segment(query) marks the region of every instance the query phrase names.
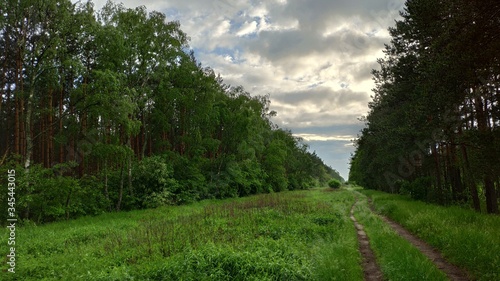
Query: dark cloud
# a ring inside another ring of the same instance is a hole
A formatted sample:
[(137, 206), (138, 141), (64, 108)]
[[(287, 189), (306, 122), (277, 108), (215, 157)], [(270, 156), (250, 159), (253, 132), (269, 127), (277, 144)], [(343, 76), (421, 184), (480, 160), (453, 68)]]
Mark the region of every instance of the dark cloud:
[(354, 103), (368, 103), (369, 98), (366, 92), (355, 92), (348, 89), (342, 89), (335, 91), (327, 87), (320, 86), (313, 89), (301, 91), (289, 92), (273, 95), (273, 99), (281, 103), (299, 106), (315, 105), (320, 110), (317, 112), (322, 112), (329, 111), (334, 109), (348, 106)]
[[(401, 8), (405, 0), (347, 0), (316, 0), (312, 1), (294, 0), (289, 0), (285, 6), (273, 6), (277, 9), (271, 10), (276, 16), (287, 17), (293, 17), (298, 19), (301, 26), (304, 30), (320, 30), (331, 24), (336, 24), (343, 21), (352, 16), (358, 16), (365, 20), (382, 21), (380, 18), (382, 13), (390, 13)], [(383, 26), (391, 24), (390, 21)]]
[(347, 56), (351, 59), (371, 54), (382, 48), (387, 39), (379, 37), (372, 37), (357, 30), (345, 29), (326, 36), (318, 33), (306, 32), (302, 30), (270, 30), (260, 32), (259, 36), (248, 41), (246, 47), (248, 51), (257, 54), (278, 65), (285, 64), (295, 61), (299, 61), (303, 58), (312, 55), (320, 56), (322, 55), (329, 56), (334, 55), (339, 56)]

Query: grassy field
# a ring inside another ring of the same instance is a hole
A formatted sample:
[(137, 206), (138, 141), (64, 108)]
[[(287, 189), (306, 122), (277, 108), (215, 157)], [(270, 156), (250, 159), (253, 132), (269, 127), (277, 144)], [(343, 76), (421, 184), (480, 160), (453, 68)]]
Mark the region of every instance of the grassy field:
[(398, 235), (395, 231), (370, 210), (365, 196), (358, 192), (358, 201), (355, 207), (355, 217), (363, 226), (370, 240), (370, 245), (376, 256), (382, 272), (387, 280), (403, 280), (408, 281), (413, 280), (417, 281), (430, 280), (435, 281), (444, 280), (448, 280), (445, 274), (438, 269), (428, 258), (406, 240)]
[(396, 221), (434, 247), (440, 250), (449, 261), (467, 270), (479, 280), (500, 280), (500, 216), (482, 214), (466, 209), (454, 206), (445, 207), (412, 200), (402, 196), (373, 191), (364, 190), (360, 191), (373, 199), (376, 210)]
[[(478, 280), (498, 280), (500, 276), (500, 217), (476, 213), (456, 207), (442, 207), (409, 200), (404, 197), (363, 190), (361, 194), (352, 190), (316, 189), (312, 190), (266, 194), (236, 199), (203, 201), (191, 205), (166, 207), (141, 211), (113, 213), (38, 226), (33, 225), (16, 228), (16, 274), (5, 272), (8, 266), (3, 262), (0, 280), (364, 280), (355, 228), (348, 215), (357, 197), (355, 216), (364, 227), (386, 280), (446, 280), (445, 276), (416, 249), (398, 235), (377, 216), (369, 210), (365, 195), (372, 197), (377, 209), (400, 223), (443, 252), (450, 261), (469, 270)], [(4, 228), (2, 252), (8, 252), (7, 238), (10, 232)]]
[[(219, 201), (204, 201), (187, 206), (167, 207), (142, 211), (115, 213), (40, 226), (27, 226), (17, 229), (16, 244), (16, 274), (2, 272), (1, 280), (362, 280), (361, 256), (358, 252), (355, 228), (349, 218), (350, 207), (354, 202), (354, 193), (346, 191), (333, 192), (330, 188), (314, 190), (261, 195), (244, 198)], [(4, 238), (9, 234), (4, 230)]]

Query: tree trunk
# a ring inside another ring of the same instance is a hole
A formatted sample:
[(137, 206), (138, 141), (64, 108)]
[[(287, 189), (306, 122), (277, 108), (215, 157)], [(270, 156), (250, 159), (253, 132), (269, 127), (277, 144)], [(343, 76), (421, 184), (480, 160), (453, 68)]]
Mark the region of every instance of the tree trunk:
[[(490, 147), (491, 143), (486, 139), (492, 139), (492, 133), (488, 125), (487, 119), (487, 114), (484, 110), (484, 105), (482, 96), (475, 99), (476, 115), (476, 119), (478, 123), (478, 127), (480, 135), (485, 141), (481, 148), (484, 159), (488, 159), (488, 153), (490, 153)], [(494, 174), (490, 167), (491, 167), (490, 163), (485, 163), (485, 166), (483, 178), (486, 198), (486, 208), (488, 213), (498, 213), (498, 203), (494, 183)]]
[(122, 199), (123, 195), (124, 179), (124, 175), (123, 171), (124, 169), (124, 165), (121, 165), (120, 178), (119, 194), (118, 199), (116, 206), (116, 211), (120, 211), (121, 207)]
[(34, 88), (32, 84), (27, 102), (26, 117), (25, 123), (26, 153), (24, 167), (27, 173), (29, 170), (31, 163), (31, 158), (32, 154), (33, 144), (31, 133), (31, 122), (32, 114), (33, 108), (32, 110), (34, 94), (35, 89)]
[(490, 175), (486, 175), (484, 179), (485, 191), (486, 197), (486, 201), (487, 213), (493, 214), (497, 214), (499, 213), (497, 196), (496, 195), (495, 186), (493, 180), (492, 180)]
[[(21, 98), (20, 97), (21, 93), (18, 89), (15, 92), (15, 140), (14, 144), (15, 150), (15, 154), (19, 154), (21, 153), (20, 144), (20, 135), (21, 131), (20, 126), (20, 111), (21, 101), (20, 103)], [(21, 78), (20, 77), (20, 70), (18, 70), (22, 67), (18, 65), (18, 69), (16, 69), (16, 84), (17, 86), (20, 82)], [(19, 59), (18, 60), (18, 64), (20, 64)]]
[(442, 193), (442, 185), (441, 174), (441, 170), (440, 166), (441, 166), (439, 157), (438, 148), (435, 146), (438, 144), (433, 144), (431, 147), (433, 157), (434, 157), (435, 170), (436, 184), (436, 193), (438, 198), (438, 202), (442, 204), (444, 203)]
[[(64, 89), (61, 89), (59, 104), (59, 133), (63, 134), (63, 116), (62, 118), (63, 110), (64, 93)], [(63, 163), (64, 161), (64, 149), (63, 144), (59, 144), (59, 163)]]
[[(128, 187), (129, 195), (132, 196), (133, 196), (132, 177), (132, 154), (130, 155), (128, 155), (127, 162), (127, 167), (128, 183)], [(128, 145), (130, 148), (131, 142), (131, 137), (128, 137)]]
[(464, 159), (465, 164), (464, 162), (465, 169), (464, 173), (470, 194), (472, 198), (473, 207), (476, 211), (481, 212), (480, 201), (478, 194), (478, 191), (476, 183), (474, 179), (474, 176), (471, 169), (469, 160), (467, 150), (464, 144), (462, 144), (461, 147), (462, 152)]
[[(10, 136), (12, 131), (12, 125), (9, 118), (9, 122), (7, 122), (6, 130), (8, 134), (5, 139), (5, 153), (9, 152), (7, 151), (12, 151), (11, 141), (12, 141)], [(6, 116), (12, 116), (12, 107), (11, 103), (12, 103), (11, 93), (10, 89), (7, 89), (6, 103), (6, 107), (5, 112)], [(14, 108), (16, 104), (14, 102)]]
[(49, 106), (48, 121), (48, 131), (46, 143), (47, 143), (47, 153), (46, 157), (48, 166), (49, 167), (53, 165), (53, 138), (54, 140), (53, 131), (53, 101), (53, 91), (50, 91), (48, 106)]
[(109, 195), (108, 188), (108, 170), (107, 159), (105, 159), (104, 162), (104, 177), (105, 175), (104, 182), (104, 188), (105, 196), (108, 202), (109, 210), (110, 212), (112, 208), (111, 207)]
[(66, 202), (65, 208), (66, 210), (66, 220), (69, 220), (70, 213), (69, 211), (70, 201), (72, 193), (72, 190), (70, 190), (67, 197)]
[(460, 170), (457, 163), (458, 163), (456, 155), (456, 148), (452, 137), (450, 143), (448, 147), (448, 152), (449, 166), (448, 168), (450, 177), (450, 181), (452, 189), (452, 197), (455, 202), (461, 202), (465, 201), (464, 190), (462, 182), (462, 178)]

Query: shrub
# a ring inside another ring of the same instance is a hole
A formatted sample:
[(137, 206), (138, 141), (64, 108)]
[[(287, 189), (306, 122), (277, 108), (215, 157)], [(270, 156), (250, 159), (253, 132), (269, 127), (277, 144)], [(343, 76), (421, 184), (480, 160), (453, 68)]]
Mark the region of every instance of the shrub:
[(170, 205), (174, 204), (175, 200), (174, 194), (179, 187), (178, 183), (173, 177), (173, 166), (160, 156), (153, 156), (151, 157), (145, 158), (135, 167), (134, 180), (133, 184), (139, 201), (142, 208), (152, 208), (164, 205)]
[(432, 184), (432, 181), (430, 177), (420, 177), (410, 182), (408, 181), (403, 181), (400, 188), (399, 193), (403, 195), (408, 195), (413, 199), (425, 201), (427, 199), (428, 191)]
[(328, 183), (328, 184), (330, 188), (334, 188), (335, 189), (340, 188), (341, 184), (341, 182), (339, 180), (335, 179), (331, 179)]

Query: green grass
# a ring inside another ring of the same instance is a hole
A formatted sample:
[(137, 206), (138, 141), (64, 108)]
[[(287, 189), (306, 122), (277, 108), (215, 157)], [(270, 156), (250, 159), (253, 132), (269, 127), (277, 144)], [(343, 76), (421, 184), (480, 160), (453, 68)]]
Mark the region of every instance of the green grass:
[(384, 276), (387, 280), (413, 280), (417, 281), (430, 280), (434, 281), (443, 280), (447, 280), (446, 275), (442, 272), (423, 254), (406, 240), (398, 235), (394, 230), (384, 222), (368, 208), (366, 197), (358, 193), (359, 200), (355, 207), (354, 212), (355, 217), (364, 227), (366, 233), (370, 240), (370, 245), (376, 256), (379, 264)]
[(425, 241), (442, 252), (449, 261), (468, 270), (477, 280), (500, 280), (500, 216), (483, 214), (467, 209), (455, 206), (445, 207), (412, 200), (400, 195), (395, 195), (374, 191), (364, 190), (363, 193), (372, 198), (376, 209), (383, 214), (398, 222)]
[[(329, 188), (312, 190), (261, 195), (238, 199), (203, 201), (192, 205), (119, 213), (114, 213), (39, 226), (25, 226), (16, 230), (16, 274), (1, 272), (0, 280), (363, 280), (355, 230), (349, 218), (349, 210), (354, 200), (353, 193), (344, 190), (332, 192)], [(9, 233), (4, 230), (3, 238)], [(4, 244), (2, 252), (8, 248)], [(2, 269), (8, 268), (4, 263)]]
[[(355, 209), (355, 216), (365, 228), (386, 280), (445, 280), (444, 276), (420, 253), (369, 210), (363, 195), (344, 189), (337, 190), (323, 189), (267, 194), (236, 199), (202, 201), (191, 205), (110, 214), (39, 226), (33, 225), (20, 227), (16, 231), (16, 274), (0, 272), (0, 280), (363, 280), (355, 228), (349, 218), (349, 212), (356, 195), (360, 200)], [(373, 198), (378, 210), (399, 222), (428, 242), (441, 250), (449, 260), (468, 269), (479, 280), (499, 280), (500, 257), (499, 217), (479, 214), (456, 207), (442, 207), (409, 200), (404, 197), (369, 191), (360, 191)], [(4, 229), (2, 251), (8, 252), (7, 237), (8, 231)], [(8, 267), (4, 262), (1, 267), (4, 271)]]

